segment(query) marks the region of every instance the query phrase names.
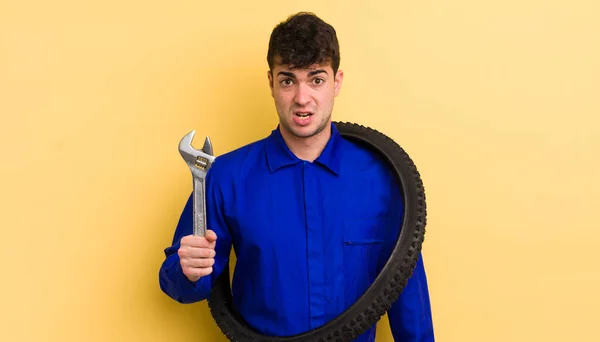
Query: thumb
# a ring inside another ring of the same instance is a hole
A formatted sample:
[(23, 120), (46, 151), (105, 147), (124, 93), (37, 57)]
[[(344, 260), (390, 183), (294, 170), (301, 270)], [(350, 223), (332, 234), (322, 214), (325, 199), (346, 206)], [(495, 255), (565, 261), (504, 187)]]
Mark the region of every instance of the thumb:
[(207, 230), (205, 234), (205, 237), (208, 242), (215, 242), (217, 240), (217, 236), (215, 232), (211, 230)]

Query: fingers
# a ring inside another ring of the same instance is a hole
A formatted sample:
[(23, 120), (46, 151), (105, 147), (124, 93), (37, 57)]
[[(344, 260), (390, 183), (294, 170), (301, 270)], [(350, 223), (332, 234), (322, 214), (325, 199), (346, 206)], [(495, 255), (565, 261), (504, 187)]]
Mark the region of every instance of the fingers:
[(212, 273), (215, 262), (215, 253), (214, 249), (183, 247), (178, 250), (178, 252), (183, 273), (189, 280), (195, 282), (200, 278), (208, 275)]
[(215, 259), (213, 258), (186, 258), (181, 260), (181, 263), (182, 267), (197, 268), (205, 268), (212, 267), (215, 263)]
[(216, 255), (215, 248), (217, 237), (215, 231), (207, 230), (205, 237), (189, 235), (182, 238), (178, 252), (183, 273), (189, 280), (194, 282), (203, 277), (212, 273)]
[(215, 242), (217, 240), (217, 236), (215, 232), (211, 230), (207, 230), (205, 236), (206, 240), (210, 242)]
[(200, 268), (186, 267), (182, 267), (183, 272), (186, 277), (191, 281), (194, 282), (205, 276), (206, 276), (210, 275), (213, 271), (213, 267)]
[(210, 230), (206, 230), (206, 236), (202, 237), (203, 236), (198, 236), (190, 235), (183, 237), (181, 241), (181, 246), (183, 247), (210, 248), (214, 249), (216, 244), (217, 236), (215, 232)]
[(191, 247), (187, 246), (179, 249), (179, 252), (180, 258), (214, 258), (216, 254), (216, 252), (213, 248), (201, 247)]

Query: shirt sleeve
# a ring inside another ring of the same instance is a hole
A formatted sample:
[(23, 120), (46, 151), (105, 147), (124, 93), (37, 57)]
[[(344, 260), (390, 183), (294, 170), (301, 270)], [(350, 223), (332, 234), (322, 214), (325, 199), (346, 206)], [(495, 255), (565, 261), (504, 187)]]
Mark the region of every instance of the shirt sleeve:
[(224, 217), (224, 204), (223, 197), (211, 177), (213, 168), (210, 168), (206, 181), (206, 209), (207, 229), (215, 231), (217, 238), (215, 249), (215, 261), (212, 274), (200, 278), (197, 282), (192, 282), (184, 275), (180, 264), (180, 260), (177, 252), (179, 248), (181, 239), (185, 236), (193, 234), (193, 194), (189, 196), (181, 214), (173, 236), (172, 245), (164, 249), (165, 258), (159, 270), (159, 284), (162, 291), (173, 299), (181, 303), (192, 303), (201, 301), (209, 297), (214, 282), (225, 267), (229, 267), (229, 259), (231, 248), (231, 236)]
[(413, 274), (397, 300), (388, 311), (388, 318), (394, 341), (411, 342), (434, 342), (434, 337), (433, 324), (426, 275), (422, 255), (420, 255)]
[[(431, 308), (427, 279), (422, 254), (419, 252), (419, 257), (412, 275), (398, 298), (387, 312), (391, 331), (394, 341), (403, 342), (434, 342), (434, 335)], [(385, 248), (384, 257), (380, 262), (379, 269), (383, 267), (389, 258), (399, 236), (400, 231), (403, 218), (403, 205), (400, 193), (397, 186), (393, 188), (390, 203), (397, 203), (397, 209), (393, 209), (389, 225)]]

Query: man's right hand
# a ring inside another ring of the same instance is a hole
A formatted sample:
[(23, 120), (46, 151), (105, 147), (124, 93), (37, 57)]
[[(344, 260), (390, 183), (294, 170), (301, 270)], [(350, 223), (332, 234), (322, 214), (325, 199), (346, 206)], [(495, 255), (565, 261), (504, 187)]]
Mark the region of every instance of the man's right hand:
[(215, 232), (207, 229), (205, 237), (190, 235), (186, 236), (181, 239), (180, 247), (178, 251), (181, 266), (184, 274), (191, 282), (195, 282), (204, 276), (211, 274), (213, 270), (212, 266), (215, 264), (215, 246), (217, 237)]

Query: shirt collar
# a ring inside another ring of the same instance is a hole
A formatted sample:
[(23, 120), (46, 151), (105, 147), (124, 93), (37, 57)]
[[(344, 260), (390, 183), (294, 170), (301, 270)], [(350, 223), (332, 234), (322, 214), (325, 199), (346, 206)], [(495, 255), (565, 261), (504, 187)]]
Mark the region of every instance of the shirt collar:
[[(282, 136), (278, 126), (271, 133), (265, 142), (265, 150), (267, 158), (267, 162), (272, 173), (283, 167), (295, 164), (302, 161), (293, 154), (285, 142)], [(339, 174), (341, 166), (341, 149), (342, 137), (336, 126), (332, 122), (331, 127), (331, 136), (320, 156), (314, 162), (319, 163), (327, 168), (336, 175)]]

